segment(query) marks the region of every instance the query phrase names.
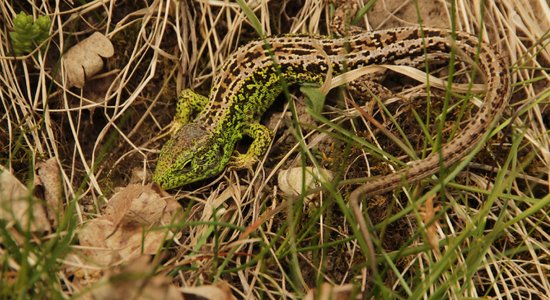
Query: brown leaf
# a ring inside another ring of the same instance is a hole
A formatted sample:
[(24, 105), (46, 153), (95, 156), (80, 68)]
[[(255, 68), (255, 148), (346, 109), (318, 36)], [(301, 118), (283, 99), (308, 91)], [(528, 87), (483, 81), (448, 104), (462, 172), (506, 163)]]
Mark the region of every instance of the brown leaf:
[(327, 283), (323, 283), (319, 289), (310, 289), (304, 298), (304, 300), (311, 300), (315, 299), (322, 300), (337, 300), (358, 299), (362, 298), (360, 293), (357, 293), (354, 298), (350, 298), (354, 291), (353, 284), (339, 285), (334, 286)]
[(184, 298), (175, 286), (171, 283), (171, 279), (161, 274), (153, 275), (154, 268), (149, 263), (148, 257), (143, 256), (130, 262), (119, 270), (109, 271), (110, 274), (104, 278), (104, 283), (93, 289), (92, 292), (94, 299), (154, 299), (183, 300)]
[(113, 196), (107, 205), (106, 214), (87, 223), (79, 232), (80, 245), (85, 246), (82, 252), (86, 261), (100, 267), (105, 267), (146, 254), (152, 255), (157, 253), (163, 242), (174, 237), (174, 233), (166, 228), (160, 229), (155, 228), (170, 224), (180, 218), (181, 208), (174, 198), (165, 196), (168, 194), (153, 189), (152, 185), (143, 186), (139, 185), (129, 185)]
[[(135, 184), (131, 184), (113, 196), (109, 202), (106, 211), (106, 217), (110, 219), (117, 227), (122, 222), (124, 225), (136, 223), (141, 225), (162, 224), (168, 224), (173, 217), (173, 213), (180, 208), (179, 204), (171, 197), (167, 197), (163, 194), (153, 189), (151, 185), (144, 186)], [(169, 203), (176, 204), (168, 209)]]
[(49, 220), (51, 224), (57, 225), (58, 220), (62, 218), (64, 213), (62, 205), (63, 189), (59, 166), (55, 158), (51, 158), (46, 161), (40, 162), (37, 165), (38, 181), (35, 185), (42, 185), (44, 192), (44, 199), (46, 202), (46, 208)]
[(114, 55), (114, 49), (110, 40), (102, 34), (98, 32), (94, 32), (91, 36), (83, 40), (71, 48), (67, 52), (63, 57), (63, 65), (65, 69), (65, 74), (68, 86), (70, 87), (75, 86), (81, 88), (84, 86), (85, 81), (100, 71), (103, 67), (103, 58), (107, 58)]
[[(33, 196), (23, 184), (6, 169), (2, 166), (0, 166), (0, 218), (8, 221), (9, 222), (19, 222), (23, 228), (28, 228), (30, 221), (30, 230), (34, 232), (43, 232), (51, 230), (50, 224), (47, 218), (45, 209), (40, 201)], [(32, 219), (31, 214), (28, 208), (32, 209)]]
[(179, 289), (183, 292), (185, 299), (193, 299), (216, 300), (230, 300), (235, 299), (227, 282), (224, 281), (220, 281), (214, 285), (208, 285), (193, 287), (187, 287)]
[[(278, 184), (281, 191), (286, 195), (290, 197), (300, 195), (303, 186), (306, 191), (320, 186), (320, 182), (331, 181), (334, 176), (329, 170), (320, 168), (321, 169), (310, 167), (297, 167), (280, 171), (278, 177)], [(311, 202), (315, 195), (309, 195), (305, 197), (306, 205)]]
[(107, 248), (107, 240), (116, 228), (110, 220), (103, 218), (97, 218), (85, 224), (78, 233), (80, 246), (85, 246), (81, 252), (84, 262), (88, 264), (91, 264), (95, 267), (106, 267), (121, 259), (117, 249)]
[[(92, 101), (98, 103), (102, 102), (106, 100), (106, 96), (109, 90), (115, 90), (120, 87), (120, 79), (117, 75), (119, 71), (115, 69), (103, 74), (86, 79), (86, 82), (82, 89), (82, 93), (83, 97)], [(91, 111), (95, 108), (90, 108)]]
[(433, 201), (434, 197), (432, 196), (427, 198), (426, 202), (424, 204), (421, 208), (421, 212), (422, 220), (426, 228), (426, 235), (429, 243), (431, 247), (434, 251), (439, 252), (439, 238), (437, 234), (437, 226), (439, 225), (439, 221), (436, 218), (436, 213), (440, 210), (439, 207), (434, 207)]
[(333, 179), (333, 174), (329, 170), (325, 169), (321, 169), (310, 167), (297, 167), (289, 169), (280, 171), (278, 177), (278, 181), (279, 187), (285, 194), (294, 196), (300, 194), (303, 184), (307, 190), (319, 186), (319, 182), (317, 179), (329, 181)]

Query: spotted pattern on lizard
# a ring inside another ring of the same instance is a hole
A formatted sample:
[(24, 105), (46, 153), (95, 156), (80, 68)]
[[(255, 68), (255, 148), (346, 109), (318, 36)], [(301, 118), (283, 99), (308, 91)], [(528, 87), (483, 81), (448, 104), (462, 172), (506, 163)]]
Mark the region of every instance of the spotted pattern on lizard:
[[(510, 97), (510, 76), (505, 61), (486, 44), (479, 44), (477, 36), (456, 31), (454, 40), (448, 30), (430, 28), (403, 27), (393, 29), (369, 32), (336, 39), (305, 36), (285, 36), (268, 38), (262, 41), (254, 41), (240, 48), (231, 55), (215, 78), (208, 99), (186, 90), (180, 98), (176, 120), (178, 130), (162, 148), (152, 179), (166, 189), (171, 189), (214, 176), (222, 172), (231, 159), (237, 142), (247, 135), (254, 139), (248, 153), (238, 155), (236, 160), (243, 165), (250, 165), (267, 150), (271, 137), (269, 130), (258, 123), (261, 116), (289, 83), (324, 83), (330, 66), (334, 74), (372, 64), (386, 64), (418, 66), (418, 62), (428, 58), (450, 53), (452, 47), (457, 47), (460, 53), (471, 58), (478, 57), (478, 67), (485, 81), (486, 91), (482, 105), (464, 128), (453, 139), (443, 146), (440, 153), (433, 153), (422, 159), (413, 162), (389, 175), (377, 176), (356, 190), (356, 195), (372, 195), (392, 190), (406, 182), (413, 183), (435, 173), (443, 166), (448, 166), (460, 160), (479, 142), (487, 131), (494, 126)], [(193, 119), (192, 114), (199, 114)]]

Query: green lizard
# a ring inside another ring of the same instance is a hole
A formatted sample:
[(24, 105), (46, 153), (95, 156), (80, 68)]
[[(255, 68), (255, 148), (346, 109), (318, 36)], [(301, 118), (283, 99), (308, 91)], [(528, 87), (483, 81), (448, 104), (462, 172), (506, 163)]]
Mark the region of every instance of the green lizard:
[[(485, 79), (487, 90), (482, 106), (463, 131), (442, 148), (443, 165), (447, 166), (459, 160), (468, 153), (497, 120), (509, 98), (510, 92), (510, 78), (504, 61), (485, 44), (479, 45), (477, 37), (466, 33), (457, 32), (455, 40), (451, 40), (449, 30), (412, 27), (404, 27), (387, 30), (368, 32), (337, 39), (297, 36), (272, 37), (265, 40), (252, 42), (242, 47), (232, 54), (214, 80), (209, 97), (200, 96), (187, 89), (180, 95), (175, 120), (178, 128), (161, 150), (153, 180), (166, 189), (174, 188), (214, 176), (223, 171), (233, 155), (236, 143), (245, 136), (253, 137), (253, 141), (247, 153), (234, 156), (237, 165), (250, 166), (266, 152), (271, 140), (271, 132), (257, 121), (283, 90), (284, 84), (303, 83), (323, 83), (330, 68), (334, 74), (372, 64), (388, 64), (418, 66), (425, 60), (450, 53), (451, 47), (457, 46), (468, 57), (479, 57), (479, 68)], [(415, 161), (394, 173), (374, 178), (360, 190), (364, 194), (379, 193), (393, 189), (402, 184), (403, 180), (412, 183), (435, 173), (441, 166), (440, 153), (433, 153), (423, 159)]]

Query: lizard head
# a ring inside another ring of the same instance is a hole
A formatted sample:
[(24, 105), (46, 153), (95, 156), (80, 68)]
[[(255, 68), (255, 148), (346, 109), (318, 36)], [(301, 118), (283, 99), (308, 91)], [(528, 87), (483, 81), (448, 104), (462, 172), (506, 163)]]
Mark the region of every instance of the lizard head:
[(188, 123), (180, 128), (163, 147), (161, 150), (155, 171), (152, 179), (164, 189), (171, 189), (214, 176), (223, 170), (227, 161), (223, 145), (219, 145), (203, 126), (195, 123)]

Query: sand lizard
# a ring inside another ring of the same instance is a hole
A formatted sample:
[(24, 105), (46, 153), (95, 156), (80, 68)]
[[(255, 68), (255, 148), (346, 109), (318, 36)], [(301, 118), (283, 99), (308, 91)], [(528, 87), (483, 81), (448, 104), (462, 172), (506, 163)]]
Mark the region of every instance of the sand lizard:
[[(153, 180), (166, 189), (174, 188), (219, 174), (229, 162), (237, 142), (245, 135), (252, 137), (253, 141), (247, 153), (237, 157), (242, 164), (249, 164), (266, 151), (271, 139), (271, 132), (257, 121), (283, 90), (286, 83), (322, 83), (325, 79), (330, 64), (334, 73), (339, 74), (345, 70), (373, 64), (417, 65), (428, 58), (449, 53), (452, 47), (457, 47), (460, 52), (472, 58), (478, 56), (478, 68), (485, 79), (486, 91), (482, 105), (463, 130), (458, 133), (452, 140), (443, 146), (440, 153), (433, 153), (422, 159), (413, 162), (391, 174), (374, 177), (351, 194), (352, 198), (357, 198), (361, 195), (374, 195), (394, 189), (405, 182), (412, 183), (432, 175), (443, 166), (448, 166), (458, 161), (470, 151), (495, 124), (510, 97), (511, 88), (509, 71), (503, 59), (484, 43), (479, 44), (476, 36), (458, 31), (452, 40), (450, 30), (412, 27), (403, 27), (393, 29), (369, 32), (341, 38), (320, 38), (305, 36), (290, 36), (272, 37), (262, 41), (254, 41), (240, 48), (230, 56), (214, 80), (209, 99), (186, 90), (180, 95), (175, 121), (180, 127), (161, 150)], [(193, 113), (199, 115), (192, 120)]]

